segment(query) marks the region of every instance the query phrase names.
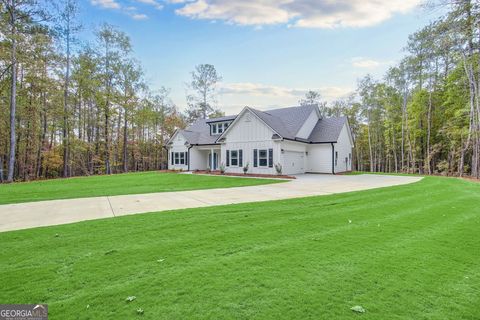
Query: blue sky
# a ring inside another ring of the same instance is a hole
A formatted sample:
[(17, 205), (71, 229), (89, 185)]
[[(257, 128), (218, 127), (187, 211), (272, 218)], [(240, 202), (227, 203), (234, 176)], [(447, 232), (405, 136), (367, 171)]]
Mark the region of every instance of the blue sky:
[(93, 29), (103, 22), (113, 24), (130, 36), (134, 50), (134, 55), (142, 64), (146, 72), (146, 80), (154, 90), (163, 86), (171, 89), (171, 97), (181, 110), (185, 107), (186, 84), (195, 65), (206, 63), (213, 64), (224, 80), (218, 85), (218, 107), (228, 114), (236, 112), (246, 105), (263, 109), (274, 107), (295, 105), (305, 92), (310, 89), (320, 91), (327, 102), (343, 97), (355, 89), (357, 79), (368, 73), (380, 78), (387, 68), (400, 60), (409, 35), (436, 17), (419, 8), (420, 0), (244, 0), (240, 1), (222, 0), (82, 0), (79, 20), (84, 24), (83, 38), (90, 39)]

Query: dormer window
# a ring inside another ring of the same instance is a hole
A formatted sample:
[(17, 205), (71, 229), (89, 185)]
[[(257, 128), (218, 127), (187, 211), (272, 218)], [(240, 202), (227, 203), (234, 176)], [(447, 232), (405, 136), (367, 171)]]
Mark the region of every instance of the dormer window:
[(211, 135), (213, 135), (222, 134), (228, 127), (230, 123), (231, 122), (220, 122), (216, 123), (212, 123), (210, 124), (211, 130)]

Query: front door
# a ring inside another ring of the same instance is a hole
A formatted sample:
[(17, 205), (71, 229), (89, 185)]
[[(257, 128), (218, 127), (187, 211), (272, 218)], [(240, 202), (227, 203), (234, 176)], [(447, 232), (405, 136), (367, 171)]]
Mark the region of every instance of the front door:
[(213, 164), (212, 161), (212, 153), (209, 153), (208, 158), (208, 168), (209, 166), (211, 170), (217, 170), (218, 168), (218, 154), (219, 153), (215, 152), (213, 154)]

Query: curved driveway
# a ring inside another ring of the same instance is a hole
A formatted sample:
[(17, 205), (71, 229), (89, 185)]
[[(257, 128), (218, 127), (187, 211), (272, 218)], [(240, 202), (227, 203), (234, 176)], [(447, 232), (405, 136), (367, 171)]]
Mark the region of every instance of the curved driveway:
[(326, 175), (306, 174), (297, 176), (297, 179), (282, 183), (266, 185), (202, 190), (126, 195), (60, 200), (55, 200), (5, 205), (0, 205), (0, 232), (5, 231), (69, 223), (87, 220), (120, 216), (124, 215), (169, 210), (241, 203), (285, 199), (355, 191), (413, 183), (422, 179), (418, 177), (375, 175)]

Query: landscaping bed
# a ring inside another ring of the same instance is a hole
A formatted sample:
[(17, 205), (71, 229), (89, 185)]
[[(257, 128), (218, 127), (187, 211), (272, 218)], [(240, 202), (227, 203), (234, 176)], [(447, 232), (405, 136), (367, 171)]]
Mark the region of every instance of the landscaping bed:
[(213, 171), (201, 170), (197, 170), (192, 173), (199, 174), (215, 175), (224, 176), (247, 177), (268, 178), (292, 179), (296, 179), (296, 177), (287, 175), (279, 175), (259, 174), (252, 174), (246, 173), (248, 174), (236, 173), (221, 173), (221, 171)]

